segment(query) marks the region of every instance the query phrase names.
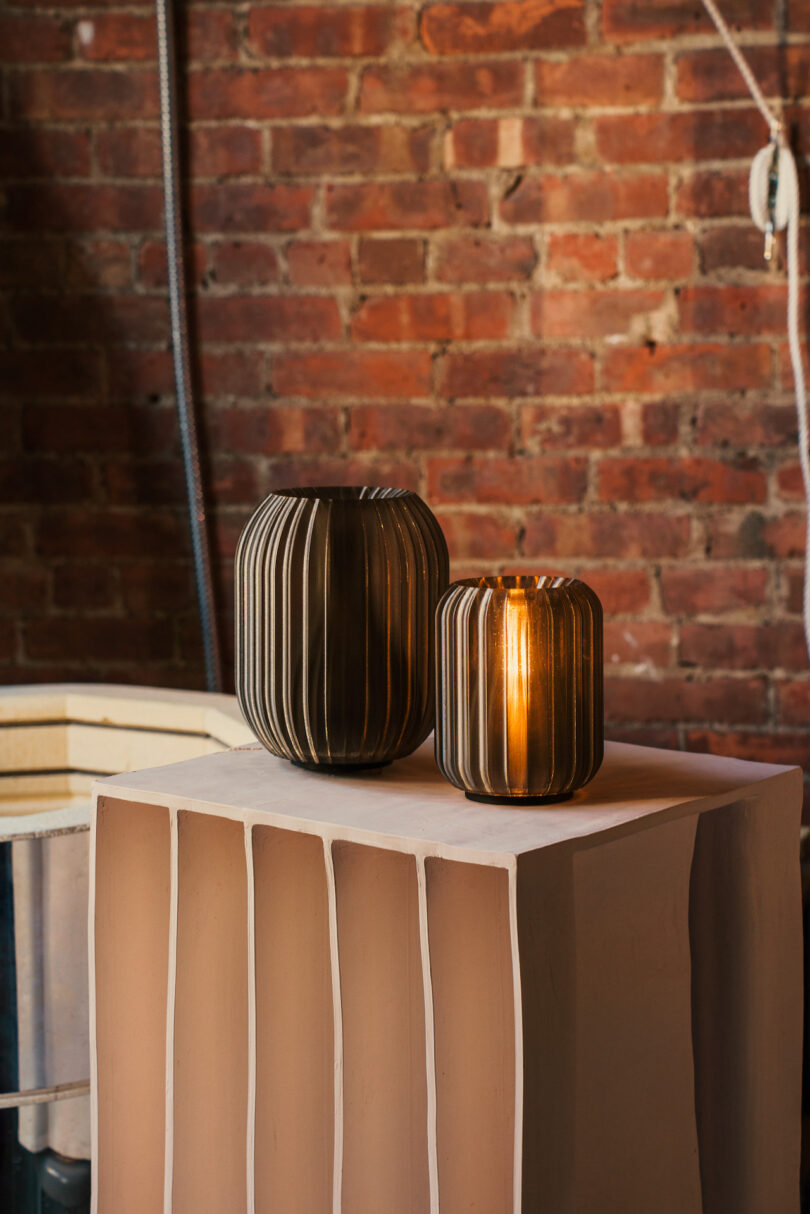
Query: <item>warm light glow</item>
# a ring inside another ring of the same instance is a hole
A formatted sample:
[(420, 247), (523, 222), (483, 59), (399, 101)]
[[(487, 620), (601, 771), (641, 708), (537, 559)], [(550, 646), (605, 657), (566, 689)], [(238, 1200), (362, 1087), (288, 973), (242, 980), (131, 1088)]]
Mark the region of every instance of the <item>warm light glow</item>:
[(504, 622), (504, 648), (506, 703), (507, 778), (509, 786), (517, 792), (528, 788), (528, 705), (530, 666), (529, 641), (529, 617), (524, 595), (509, 593), (506, 598)]

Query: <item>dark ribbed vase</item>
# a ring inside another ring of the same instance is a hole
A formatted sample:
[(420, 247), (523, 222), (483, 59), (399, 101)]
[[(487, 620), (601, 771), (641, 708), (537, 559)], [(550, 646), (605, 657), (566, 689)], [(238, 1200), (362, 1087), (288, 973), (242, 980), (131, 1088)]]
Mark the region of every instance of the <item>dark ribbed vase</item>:
[(435, 740), (437, 764), (446, 778), (474, 800), (536, 803), (565, 799), (595, 776), (603, 758), (603, 689), (602, 610), (597, 596), (586, 584), (571, 578), (518, 576), (471, 579), (454, 583), (442, 598), (437, 611), (437, 720)]
[(269, 495), (246, 524), (236, 552), (236, 691), (244, 716), (268, 751), (319, 771), (380, 766), (410, 753), (426, 738), (434, 722), (434, 620), (436, 605), (448, 582), (448, 552), (440, 526), (424, 502), (413, 492), (389, 488), (333, 487), (280, 490)]

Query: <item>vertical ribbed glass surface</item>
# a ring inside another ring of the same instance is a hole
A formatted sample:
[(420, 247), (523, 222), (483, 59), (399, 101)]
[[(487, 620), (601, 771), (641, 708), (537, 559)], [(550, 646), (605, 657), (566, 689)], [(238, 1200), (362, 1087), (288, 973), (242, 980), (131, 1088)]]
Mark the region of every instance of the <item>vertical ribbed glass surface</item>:
[(270, 494), (249, 520), (241, 536), (236, 555), (236, 691), (244, 715), (264, 745), (273, 753), (316, 768), (379, 765), (409, 754), (425, 739), (434, 722), (434, 613), (448, 580), (448, 557), (445, 539), (433, 514), (414, 492), (389, 488), (332, 487), (281, 490)]
[(453, 583), (442, 598), (437, 611), (437, 694), (436, 759), (444, 776), (474, 799), (532, 800), (563, 799), (588, 782), (598, 770), (603, 756), (603, 672), (601, 604), (592, 590), (579, 580), (561, 577), (514, 576), (473, 579)]

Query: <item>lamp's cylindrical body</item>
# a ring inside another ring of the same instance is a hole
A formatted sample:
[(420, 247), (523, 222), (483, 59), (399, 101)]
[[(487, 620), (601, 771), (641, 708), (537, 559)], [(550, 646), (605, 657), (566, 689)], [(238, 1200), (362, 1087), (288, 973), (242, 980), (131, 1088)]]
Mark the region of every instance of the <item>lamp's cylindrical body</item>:
[(474, 799), (538, 802), (565, 798), (592, 779), (603, 758), (603, 690), (602, 609), (596, 594), (585, 584), (572, 578), (515, 576), (474, 579), (453, 583), (442, 598), (437, 611), (437, 721), (435, 739), (437, 764), (447, 779)]
[(448, 552), (440, 526), (424, 502), (414, 493), (394, 488), (336, 488), (285, 489), (270, 494), (249, 520), (241, 536), (236, 555), (236, 692), (244, 715), (262, 743), (275, 754), (317, 769), (377, 766), (409, 754), (425, 739), (434, 722), (434, 618), (437, 602), (448, 581)]

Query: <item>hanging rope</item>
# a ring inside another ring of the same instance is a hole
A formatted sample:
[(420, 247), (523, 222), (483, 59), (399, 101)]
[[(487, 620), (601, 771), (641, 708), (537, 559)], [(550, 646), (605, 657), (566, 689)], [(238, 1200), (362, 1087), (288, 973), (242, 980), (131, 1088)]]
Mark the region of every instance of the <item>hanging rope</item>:
[(749, 198), (752, 220), (765, 235), (765, 260), (770, 261), (773, 255), (775, 233), (786, 229), (786, 250), (788, 293), (787, 323), (790, 355), (793, 373), (798, 421), (799, 455), (805, 495), (806, 515), (805, 568), (803, 595), (803, 617), (806, 646), (810, 656), (810, 482), (810, 424), (800, 332), (799, 233), (801, 206), (798, 177), (794, 156), (785, 139), (782, 122), (768, 104), (745, 58), (733, 39), (729, 28), (713, 0), (702, 1), (742, 76), (754, 101), (770, 130), (771, 142), (757, 153), (752, 164), (749, 180)]

